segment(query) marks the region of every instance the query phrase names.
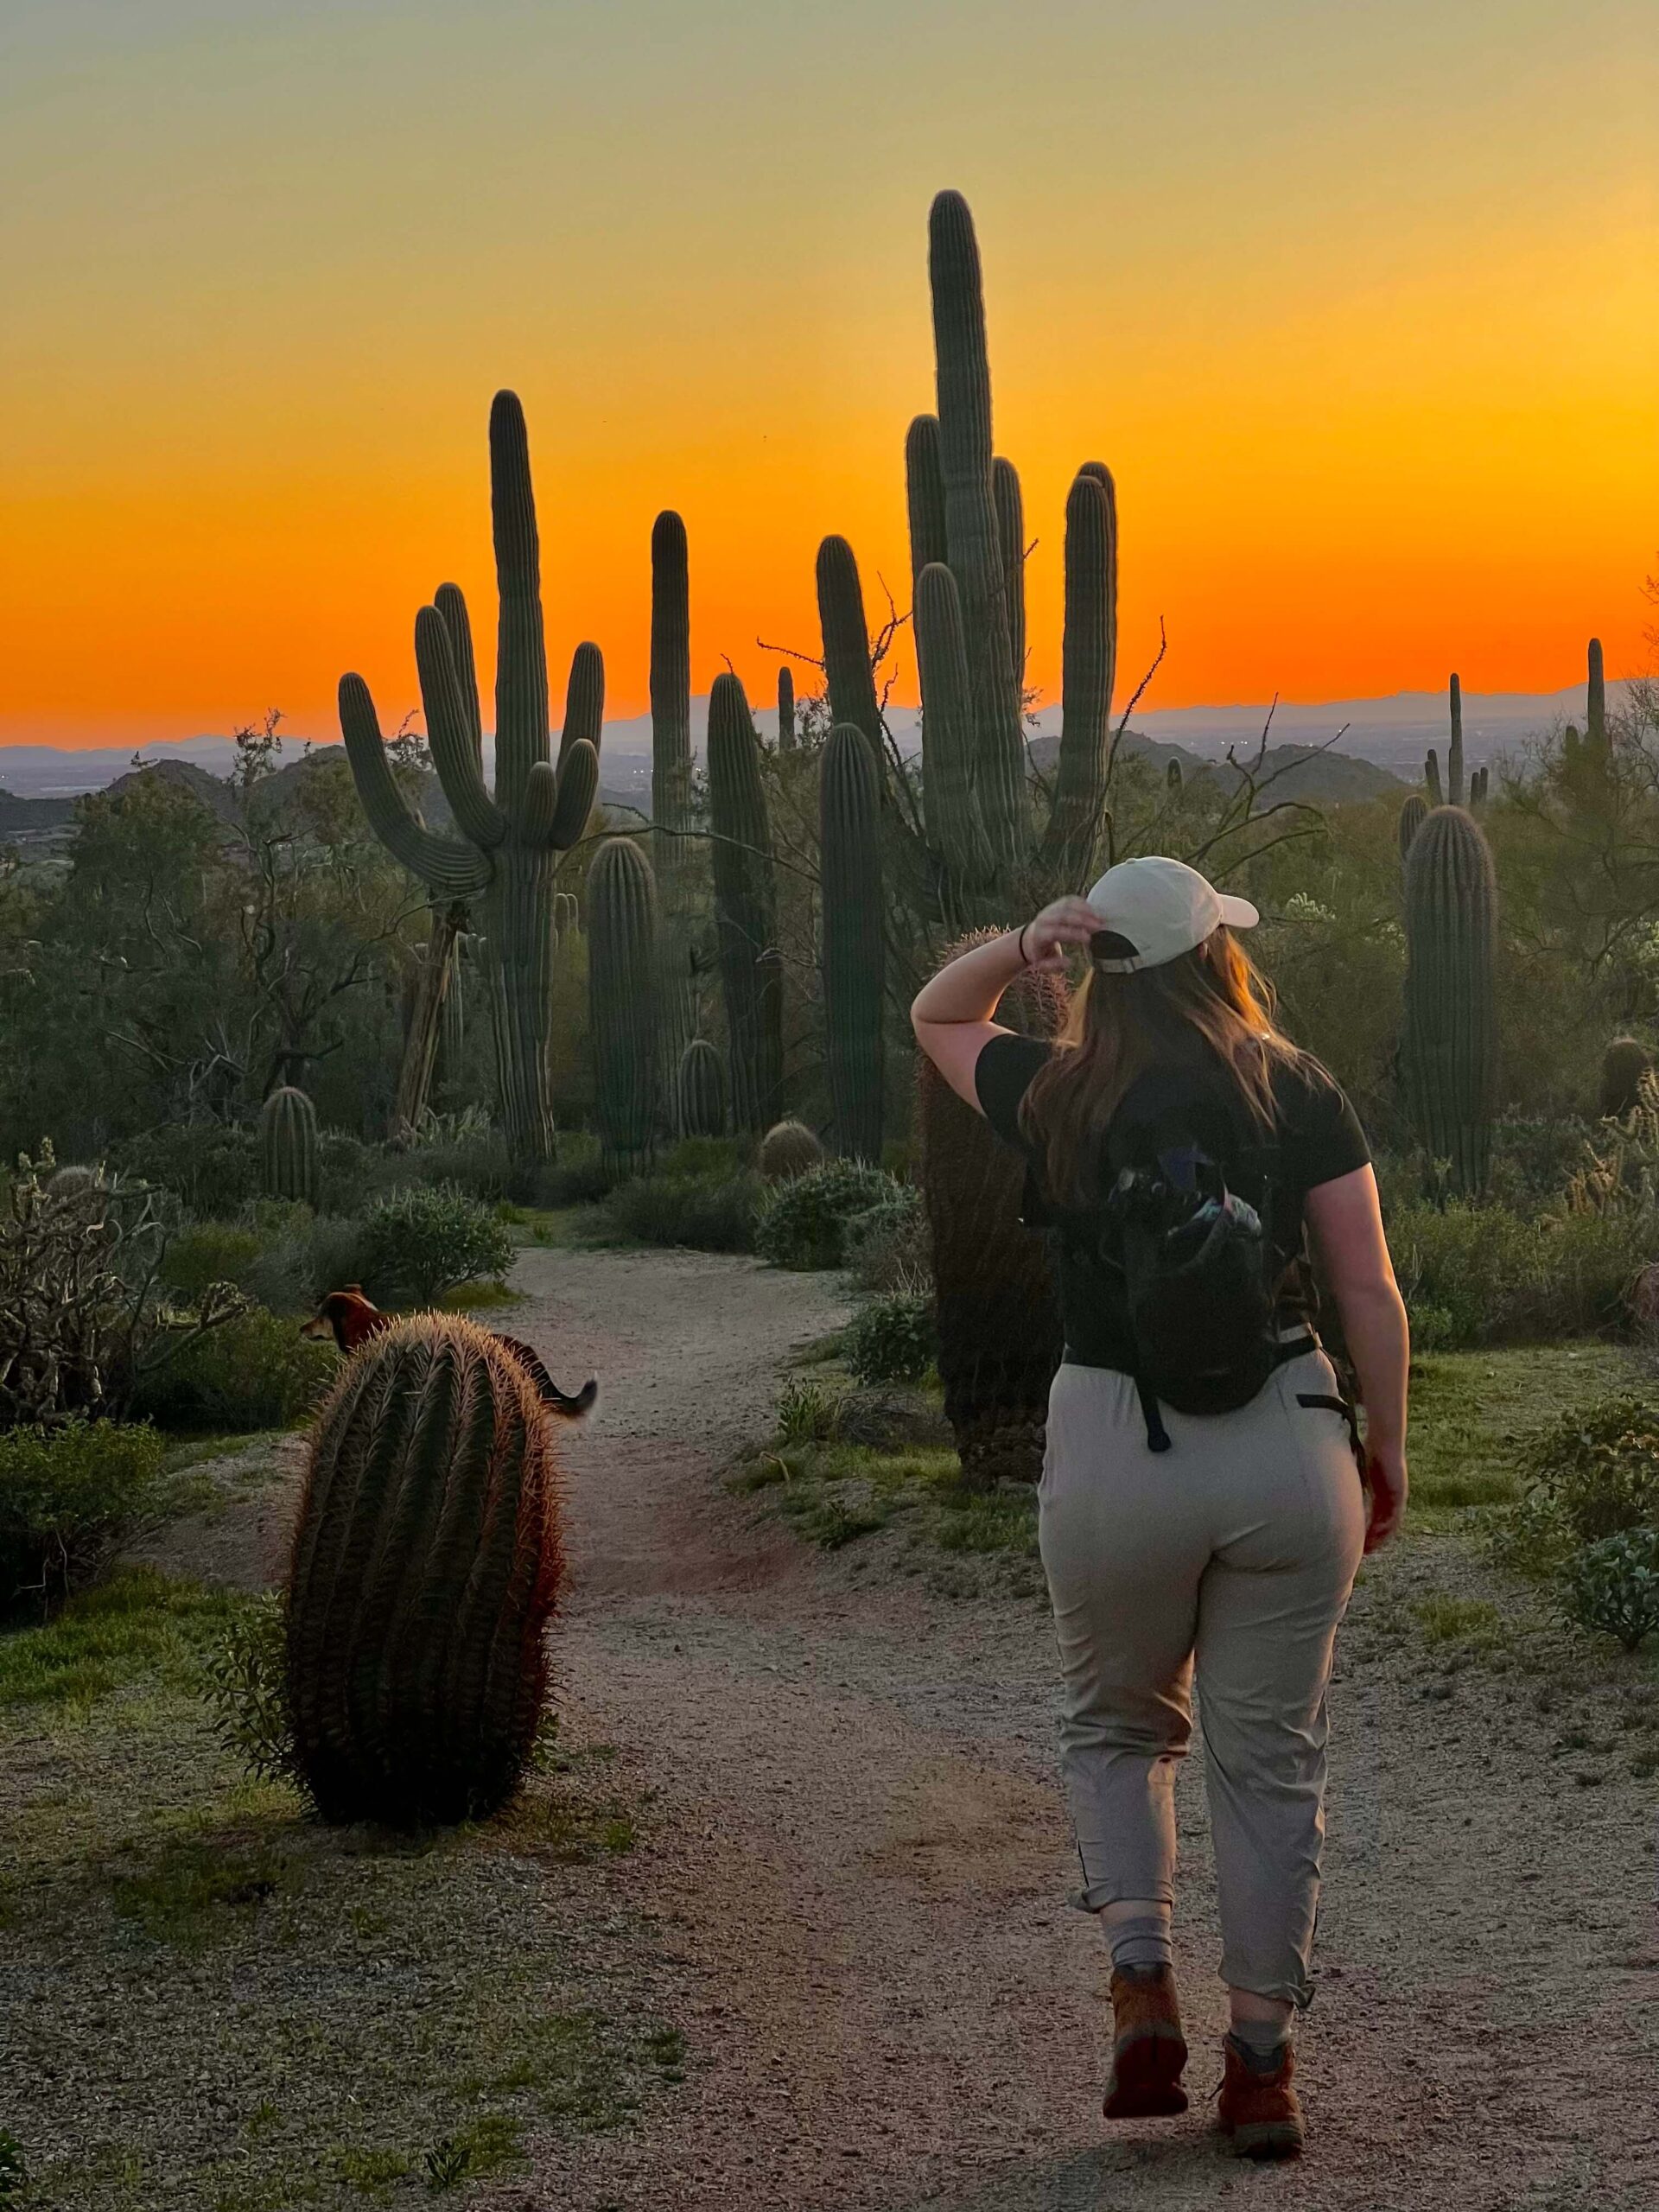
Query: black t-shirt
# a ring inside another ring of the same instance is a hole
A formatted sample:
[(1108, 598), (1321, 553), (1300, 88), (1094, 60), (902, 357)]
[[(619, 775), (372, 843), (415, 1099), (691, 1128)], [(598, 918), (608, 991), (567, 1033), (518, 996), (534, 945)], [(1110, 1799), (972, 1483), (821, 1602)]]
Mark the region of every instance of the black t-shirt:
[[(1308, 1054), (1297, 1054), (1275, 1062), (1274, 1071), (1274, 1128), (1270, 1136), (1256, 1138), (1257, 1161), (1272, 1183), (1272, 1241), (1286, 1262), (1278, 1307), (1281, 1326), (1290, 1327), (1312, 1317), (1315, 1298), (1307, 1258), (1303, 1201), (1306, 1192), (1363, 1167), (1370, 1160), (1367, 1141), (1346, 1096), (1325, 1069)], [(1241, 1127), (1236, 1087), (1217, 1063), (1212, 1078), (1186, 1071), (1150, 1070), (1130, 1085), (1112, 1119), (1113, 1150), (1135, 1159), (1137, 1129), (1151, 1130), (1176, 1106), (1191, 1134), (1229, 1173), (1230, 1183), (1249, 1194), (1249, 1179), (1235, 1173), (1240, 1158)], [(1133, 1367), (1134, 1348), (1120, 1277), (1073, 1239), (1054, 1238), (1058, 1292), (1069, 1359), (1077, 1364), (1124, 1370)], [(1019, 1124), (1020, 1105), (1033, 1078), (1058, 1048), (1043, 1040), (1005, 1033), (987, 1041), (975, 1066), (976, 1089), (982, 1109), (994, 1130), (1037, 1165), (1035, 1154)]]

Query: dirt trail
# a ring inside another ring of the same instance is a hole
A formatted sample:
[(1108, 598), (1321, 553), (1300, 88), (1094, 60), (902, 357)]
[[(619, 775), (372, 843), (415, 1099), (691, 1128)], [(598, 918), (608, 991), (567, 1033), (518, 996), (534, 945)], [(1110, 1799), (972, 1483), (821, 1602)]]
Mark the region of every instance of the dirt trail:
[(516, 1280), (531, 1301), (512, 1320), (568, 1387), (597, 1372), (601, 1410), (569, 1448), (574, 1577), (556, 1655), (561, 1709), (572, 1739), (617, 1745), (621, 1777), (646, 1793), (639, 1847), (617, 1866), (619, 1894), (645, 1925), (658, 1962), (633, 1993), (685, 2030), (689, 2081), (641, 2131), (547, 2149), (533, 2184), (506, 2184), (481, 2200), (501, 2212), (878, 2209), (884, 2212), (1185, 2212), (1233, 2195), (1297, 2207), (1633, 2211), (1659, 2202), (1659, 1996), (1651, 1803), (1620, 1768), (1583, 1787), (1522, 1689), (1472, 1673), (1429, 1702), (1382, 1624), (1391, 1591), (1414, 1579), (1409, 1548), (1367, 1576), (1345, 1627), (1332, 1707), (1336, 1759), (1319, 1954), (1323, 1988), (1300, 2039), (1313, 2140), (1301, 2168), (1261, 2173), (1225, 2158), (1208, 2126), (1223, 2011), (1198, 1757), (1182, 1780), (1183, 1899), (1178, 1923), (1196, 2109), (1182, 2120), (1110, 2129), (1097, 2117), (1107, 1974), (1097, 1929), (1066, 1904), (1073, 1862), (1053, 1771), (1053, 1656), (1046, 1616), (1016, 1599), (956, 1601), (906, 1580), (858, 1581), (850, 1555), (812, 1553), (715, 1480), (719, 1460), (766, 1423), (781, 1357), (839, 1317), (832, 1286), (698, 1255), (529, 1253)]

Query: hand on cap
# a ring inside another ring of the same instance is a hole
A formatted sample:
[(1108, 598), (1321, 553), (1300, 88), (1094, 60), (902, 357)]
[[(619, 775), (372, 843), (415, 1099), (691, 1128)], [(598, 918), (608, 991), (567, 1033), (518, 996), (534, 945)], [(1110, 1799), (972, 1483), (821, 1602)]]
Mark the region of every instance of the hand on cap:
[(1101, 916), (1081, 897), (1067, 896), (1050, 903), (1026, 925), (1021, 933), (1021, 951), (1027, 966), (1049, 973), (1064, 969), (1067, 947), (1088, 944), (1091, 938), (1103, 926)]

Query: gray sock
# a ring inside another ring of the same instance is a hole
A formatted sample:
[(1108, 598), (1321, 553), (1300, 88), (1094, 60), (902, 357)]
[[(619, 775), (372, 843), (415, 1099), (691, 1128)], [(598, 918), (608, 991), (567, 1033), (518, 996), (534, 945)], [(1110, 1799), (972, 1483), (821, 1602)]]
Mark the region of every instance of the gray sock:
[(1170, 1916), (1155, 1914), (1128, 1917), (1108, 1925), (1106, 1931), (1113, 1967), (1120, 1970), (1157, 1967), (1173, 1967)]
[(1259, 2071), (1272, 2071), (1275, 2068), (1284, 2048), (1290, 2041), (1290, 2024), (1262, 2020), (1236, 2021), (1230, 2033), (1248, 2060)]

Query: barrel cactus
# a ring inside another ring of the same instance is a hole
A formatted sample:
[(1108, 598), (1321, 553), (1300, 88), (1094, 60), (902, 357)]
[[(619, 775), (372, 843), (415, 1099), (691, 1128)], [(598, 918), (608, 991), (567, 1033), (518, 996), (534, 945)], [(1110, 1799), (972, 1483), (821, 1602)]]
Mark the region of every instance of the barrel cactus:
[(1414, 792), (1408, 796), (1402, 806), (1397, 826), (1398, 848), (1402, 866), (1408, 857), (1411, 846), (1428, 811), (1427, 803), (1421, 794)]
[(797, 1120), (784, 1120), (768, 1129), (762, 1139), (759, 1156), (760, 1172), (766, 1181), (772, 1183), (791, 1179), (824, 1164), (825, 1149), (814, 1131)]
[(656, 982), (658, 920), (656, 888), (650, 864), (632, 841), (615, 836), (601, 845), (589, 874), (589, 1016), (594, 1044), (596, 1112), (604, 1160), (612, 1173), (630, 1173), (648, 1157), (654, 1135), (658, 1091)]
[(1476, 1195), (1485, 1186), (1489, 1167), (1497, 1041), (1494, 1003), (1497, 893), (1492, 858), (1483, 833), (1466, 810), (1449, 805), (1429, 811), (1412, 843), (1405, 869), (1405, 915), (1408, 944), (1403, 1059), (1418, 1139), (1432, 1161), (1446, 1163), (1453, 1192)]
[(523, 409), (514, 393), (500, 391), (492, 406), (490, 436), (494, 546), (500, 605), (496, 688), (494, 793), (483, 783), (480, 719), (469, 621), (460, 590), (445, 584), (416, 617), (415, 643), (429, 742), (458, 834), (435, 833), (419, 820), (391, 772), (369, 689), (359, 674), (340, 681), (339, 715), (353, 776), (369, 822), (392, 854), (442, 899), (476, 907), (490, 978), (498, 1094), (510, 1144), (521, 1158), (549, 1160), (556, 1144), (549, 1089), (549, 1038), (553, 953), (552, 878), (556, 855), (583, 836), (598, 785), (597, 734), (604, 686), (596, 647), (582, 646), (573, 667), (566, 728), (556, 771), (550, 759), (548, 680), (540, 588), (539, 547)]
[(771, 829), (756, 734), (742, 684), (728, 671), (715, 678), (709, 701), (708, 758), (717, 946), (728, 1030), (735, 1120), (739, 1128), (759, 1134), (778, 1119), (783, 1094), (782, 976), (776, 944), (777, 899)]
[(720, 1137), (725, 1134), (727, 1114), (727, 1085), (723, 1064), (715, 1046), (707, 1039), (695, 1039), (685, 1046), (677, 1071), (675, 1087), (675, 1128), (681, 1137)]
[(861, 731), (849, 723), (835, 728), (823, 750), (820, 775), (820, 850), (823, 909), (822, 962), (825, 1049), (836, 1149), (844, 1156), (880, 1162), (883, 1123), (886, 918), (882, 897), (880, 833), (880, 780), (874, 754)]
[(537, 1733), (547, 1683), (543, 1633), (557, 1597), (561, 1565), (556, 1472), (547, 1412), (527, 1372), (499, 1340), (462, 1317), (425, 1313), (397, 1321), (353, 1354), (320, 1415), (311, 1445), (287, 1581), (286, 1699), (297, 1769), (322, 1818), (333, 1822), (370, 1821), (405, 1827), (486, 1817), (519, 1787)]
[[(1035, 1482), (1041, 1470), (1048, 1389), (1062, 1350), (1062, 1328), (1050, 1258), (1041, 1236), (1020, 1223), (1025, 1178), (1023, 1162), (923, 1058), (918, 1064), (920, 1179), (931, 1239), (937, 1298), (938, 1363), (965, 1480), (987, 1488), (1002, 1476)], [(1010, 985), (996, 1011), (996, 1020), (1025, 1033), (1052, 1038), (1064, 1025), (1068, 1001), (1061, 978), (1028, 971)], [(947, 960), (992, 934), (987, 931), (949, 948)]]
[(1598, 1089), (1597, 1112), (1603, 1117), (1620, 1118), (1631, 1112), (1639, 1102), (1643, 1079), (1654, 1067), (1654, 1051), (1637, 1039), (1623, 1035), (1611, 1040), (1604, 1052)]
[(263, 1185), (267, 1196), (316, 1205), (319, 1189), (319, 1140), (316, 1112), (310, 1096), (298, 1087), (284, 1085), (269, 1094), (262, 1107), (259, 1128)]

